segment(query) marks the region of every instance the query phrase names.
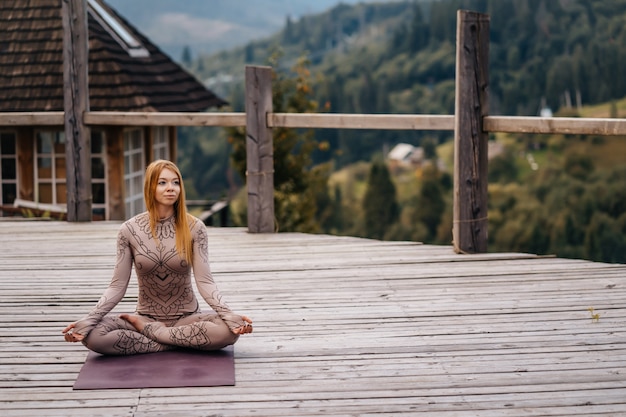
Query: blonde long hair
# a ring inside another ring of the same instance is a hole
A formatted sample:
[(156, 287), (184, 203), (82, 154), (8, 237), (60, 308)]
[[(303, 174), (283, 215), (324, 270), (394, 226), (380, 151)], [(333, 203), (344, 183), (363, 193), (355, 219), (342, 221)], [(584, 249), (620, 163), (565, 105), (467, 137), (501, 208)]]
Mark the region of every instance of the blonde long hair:
[(161, 172), (166, 168), (176, 173), (180, 182), (180, 193), (178, 198), (174, 205), (174, 209), (176, 240), (176, 249), (180, 257), (186, 260), (188, 264), (191, 264), (192, 258), (192, 241), (190, 227), (190, 217), (187, 212), (185, 201), (185, 193), (182, 176), (178, 168), (173, 162), (165, 160), (155, 160), (147, 166), (145, 175), (144, 186), (144, 198), (146, 207), (149, 214), (149, 222), (153, 237), (156, 239), (156, 225), (158, 218), (156, 199), (156, 189)]

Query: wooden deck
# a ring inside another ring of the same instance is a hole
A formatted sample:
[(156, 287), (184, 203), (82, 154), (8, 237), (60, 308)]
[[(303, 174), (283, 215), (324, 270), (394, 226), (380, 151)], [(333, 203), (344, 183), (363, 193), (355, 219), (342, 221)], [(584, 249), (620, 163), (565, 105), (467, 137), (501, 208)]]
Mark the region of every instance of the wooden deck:
[[(433, 416), (626, 416), (626, 266), (517, 254), (455, 255), (450, 247), (305, 234), (248, 234), (245, 229), (213, 228), (209, 229), (211, 265), (223, 294), (235, 310), (253, 317), (256, 332), (243, 338), (235, 345), (237, 385), (233, 387), (75, 391), (71, 388), (87, 354), (83, 345), (64, 343), (60, 330), (92, 308), (111, 278), (118, 222), (71, 224), (66, 222), (1, 220), (0, 227), (0, 414), (4, 416), (326, 416), (422, 415)], [(132, 311), (136, 298), (135, 286), (115, 311)], [(592, 306), (600, 318), (594, 321), (588, 308)]]

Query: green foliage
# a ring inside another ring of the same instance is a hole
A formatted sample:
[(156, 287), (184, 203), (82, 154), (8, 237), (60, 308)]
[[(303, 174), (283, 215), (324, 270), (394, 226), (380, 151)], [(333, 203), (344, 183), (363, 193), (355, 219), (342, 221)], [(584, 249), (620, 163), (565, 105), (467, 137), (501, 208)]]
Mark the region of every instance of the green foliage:
[(228, 162), (231, 151), (231, 147), (227, 140), (223, 129), (206, 127), (179, 127), (177, 132), (178, 138), (178, 164), (185, 181), (186, 192), (189, 199), (204, 199), (215, 200), (223, 198), (241, 185), (241, 181), (233, 175), (232, 168)]
[[(490, 14), (490, 111), (495, 114), (536, 115), (543, 100), (558, 115), (574, 115), (577, 95), (585, 105), (626, 97), (626, 78), (622, 76), (622, 62), (626, 62), (626, 27), (623, 22), (626, 11), (626, 0), (517, 1), (513, 0), (443, 0), (438, 1), (406, 1), (337, 6), (326, 13), (302, 17), (298, 20), (287, 19), (283, 31), (270, 38), (256, 41), (239, 48), (196, 59), (203, 67), (196, 66), (198, 79), (229, 80), (210, 87), (228, 98), (236, 112), (243, 110), (243, 73), (245, 64), (267, 64), (267, 53), (279, 46), (284, 52), (284, 62), (294, 62), (305, 52), (310, 58), (311, 73), (322, 75), (311, 80), (312, 99), (335, 113), (383, 113), (450, 114), (454, 113), (456, 40), (456, 13), (458, 9), (476, 10)], [(338, 168), (357, 161), (371, 161), (384, 142), (391, 146), (403, 142), (419, 145), (426, 134), (422, 132), (396, 131), (316, 130), (314, 134), (317, 141), (328, 143), (328, 152), (312, 152), (311, 157), (315, 164), (332, 159)], [(448, 132), (436, 132), (438, 143), (452, 138)], [(619, 109), (612, 106), (610, 116), (619, 115)]]
[(594, 168), (592, 159), (587, 155), (580, 154), (576, 153), (571, 154), (567, 155), (564, 166), (564, 169), (567, 174), (577, 179), (581, 180), (585, 180), (590, 174)]
[[(312, 169), (311, 153), (319, 147), (311, 131), (302, 131), (286, 128), (274, 128), (273, 133), (274, 183), (275, 196), (274, 201), (277, 226), (280, 231), (319, 232), (319, 225), (315, 215), (318, 202), (324, 203), (320, 190), (326, 190), (329, 169)], [(272, 79), (273, 111), (278, 112), (292, 112), (299, 113), (316, 112), (318, 103), (311, 99), (310, 74), (307, 66), (309, 62), (305, 59), (299, 59), (292, 69), (293, 73), (289, 74), (274, 70)], [(246, 177), (246, 143), (245, 128), (227, 128), (228, 140), (232, 147), (232, 164), (242, 177)], [(279, 68), (278, 61), (279, 53), (272, 58), (272, 68)], [(243, 215), (238, 215), (234, 218), (243, 219)]]
[(515, 156), (512, 150), (509, 149), (503, 153), (493, 158), (489, 161), (488, 174), (489, 182), (497, 182), (506, 183), (514, 181), (518, 178), (519, 171), (515, 160)]
[[(497, 114), (536, 115), (542, 99), (556, 112), (574, 101), (578, 93), (584, 104), (604, 102), (626, 96), (626, 80), (621, 63), (626, 61), (626, 27), (623, 23), (626, 12), (626, 0), (517, 1), (513, 0), (441, 0), (437, 1), (406, 1), (337, 6), (326, 13), (304, 17), (296, 21), (288, 19), (283, 31), (270, 38), (254, 42), (234, 50), (200, 58), (205, 66), (200, 78), (205, 79), (223, 74), (235, 74), (234, 82), (225, 87), (227, 92), (244, 93), (234, 85), (243, 82), (242, 72), (245, 63), (265, 63), (267, 51), (279, 45), (285, 52), (286, 61), (295, 60), (305, 50), (311, 58), (311, 71), (326, 75), (313, 83), (314, 98), (321, 103), (328, 103), (332, 112), (430, 113), (451, 114), (454, 110), (454, 89), (456, 42), (456, 13), (458, 9), (474, 10), (490, 14), (490, 93), (491, 111)], [(376, 147), (342, 147), (346, 142), (388, 139), (391, 144), (403, 141), (418, 144), (420, 136), (403, 131), (388, 137), (385, 132), (366, 133), (349, 131), (340, 133), (317, 132), (318, 138), (328, 135), (331, 152), (323, 155), (328, 158), (337, 156), (341, 148), (341, 163), (371, 159)]]
[(383, 162), (374, 162), (371, 167), (367, 185), (367, 191), (363, 200), (364, 224), (364, 233), (366, 237), (379, 239), (383, 239), (389, 227), (393, 225), (398, 219), (399, 213), (399, 209), (396, 197), (396, 189), (391, 179), (389, 171)]
[(446, 208), (446, 203), (444, 199), (444, 191), (446, 191), (442, 185), (440, 173), (436, 168), (432, 167), (424, 170), (423, 180), (419, 192), (412, 202), (413, 209), (412, 224), (420, 224), (424, 226), (426, 234), (424, 234), (417, 240), (430, 242), (436, 241), (439, 226)]
[(585, 258), (606, 262), (613, 262), (626, 263), (626, 235), (624, 234), (623, 227), (620, 227), (620, 219), (615, 219), (602, 212), (595, 212), (587, 229), (585, 236)]
[(593, 167), (592, 153), (602, 154), (600, 148), (615, 148), (612, 144), (623, 144), (623, 138), (610, 138), (604, 143), (586, 143), (583, 147), (575, 140), (565, 144), (564, 155), (561, 161), (553, 156), (545, 158), (546, 164), (555, 166), (540, 167), (538, 171), (528, 176), (526, 187), (512, 183), (491, 183), (489, 187), (489, 236), (491, 248), (498, 251), (518, 251), (542, 254), (554, 253), (561, 257), (583, 258), (606, 262), (626, 262), (626, 235), (624, 225), (626, 217), (626, 164)]

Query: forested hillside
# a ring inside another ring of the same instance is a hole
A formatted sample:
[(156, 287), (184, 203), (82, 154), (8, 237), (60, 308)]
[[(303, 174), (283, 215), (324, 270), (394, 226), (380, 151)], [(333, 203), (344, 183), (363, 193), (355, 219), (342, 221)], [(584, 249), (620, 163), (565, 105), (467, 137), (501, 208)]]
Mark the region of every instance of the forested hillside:
[[(341, 5), (324, 14), (304, 17), (295, 22), (287, 21), (284, 29), (272, 38), (250, 43), (245, 47), (201, 58), (193, 66), (198, 75), (229, 95), (235, 108), (241, 107), (241, 99), (232, 88), (241, 78), (245, 63), (266, 64), (273, 49), (283, 49), (285, 66), (305, 53), (311, 61), (311, 71), (323, 75), (315, 93), (320, 102), (330, 101), (330, 112), (452, 113), (453, 109), (453, 87), (455, 54), (456, 10), (465, 8), (490, 14), (490, 94), (492, 114), (537, 115), (543, 97), (548, 106), (556, 110), (569, 103), (575, 104), (577, 95), (583, 104), (598, 103), (626, 96), (626, 80), (622, 76), (626, 59), (626, 0), (443, 0), (431, 2), (397, 2), (351, 6)], [(231, 89), (219, 85), (220, 75), (235, 75), (235, 80), (227, 82)]]
[[(245, 64), (267, 64), (269, 58), (278, 48), (284, 55), (280, 63), (286, 70), (303, 54), (311, 61), (310, 70), (318, 79), (313, 83), (314, 96), (324, 111), (354, 113), (423, 113), (452, 114), (454, 109), (454, 82), (456, 11), (461, 8), (486, 12), (491, 16), (490, 71), (490, 114), (537, 115), (544, 104), (555, 112), (564, 107), (600, 103), (626, 96), (626, 78), (622, 76), (626, 59), (626, 0), (527, 0), (443, 0), (431, 2), (394, 2), (377, 4), (341, 5), (324, 14), (303, 17), (297, 21), (287, 20), (284, 29), (273, 37), (250, 43), (244, 47), (196, 59), (189, 68), (212, 89), (230, 101), (234, 110), (243, 110), (243, 73)], [(333, 157), (340, 165), (360, 160), (369, 160), (374, 152), (380, 151), (382, 141), (392, 144), (403, 140), (417, 144), (428, 134), (420, 132), (333, 132), (319, 133), (330, 145), (330, 152), (315, 157), (317, 162)], [(449, 135), (436, 134), (439, 142), (449, 139)]]
[[(253, 42), (242, 48), (204, 57), (190, 64), (190, 68), (213, 89), (231, 101), (233, 110), (243, 110), (243, 69), (246, 64), (267, 64), (269, 57), (281, 51), (282, 57), (272, 65), (287, 78), (298, 57), (308, 57), (310, 99), (319, 111), (354, 113), (454, 113), (454, 90), (456, 11), (464, 8), (490, 14), (490, 114), (535, 115), (544, 107), (558, 115), (580, 116), (602, 102), (606, 112), (593, 114), (602, 117), (625, 117), (626, 111), (619, 100), (626, 96), (626, 24), (626, 0), (445, 0), (339, 6), (326, 13), (286, 22), (284, 29), (272, 38)], [(493, 135), (505, 151), (490, 162), (490, 249), (527, 251), (626, 263), (626, 157), (625, 138), (554, 137), (519, 135)], [(387, 239), (410, 239), (449, 244), (451, 237), (451, 197), (449, 163), (451, 132), (344, 131), (320, 130), (314, 133), (320, 149), (312, 154), (312, 164), (330, 163), (327, 198), (318, 199), (318, 216), (329, 207), (343, 207), (345, 216), (318, 218), (318, 231), (367, 236), (372, 229), (363, 204), (366, 194), (370, 205), (373, 197), (368, 191), (380, 174), (379, 164), (368, 165), (385, 150), (399, 142), (436, 147), (438, 158), (414, 170), (392, 172), (393, 194), (380, 188), (378, 195), (396, 195), (399, 212), (385, 230)], [(201, 166), (226, 164), (227, 141), (189, 140), (189, 130), (181, 135), (181, 156), (189, 161), (188, 170), (207, 172)], [(220, 181), (207, 176), (196, 184), (198, 194)], [(210, 147), (219, 148), (219, 158), (211, 158)]]

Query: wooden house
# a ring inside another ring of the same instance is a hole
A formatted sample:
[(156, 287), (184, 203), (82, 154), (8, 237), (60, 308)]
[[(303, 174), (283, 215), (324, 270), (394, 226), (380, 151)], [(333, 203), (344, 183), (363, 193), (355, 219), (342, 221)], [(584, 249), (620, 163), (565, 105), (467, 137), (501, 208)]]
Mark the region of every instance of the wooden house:
[[(101, 0), (87, 0), (89, 43), (89, 102), (91, 111), (162, 112), (199, 112), (226, 104), (162, 52), (128, 22)], [(0, 112), (62, 112), (64, 108), (63, 95), (63, 33), (61, 0), (15, 0), (0, 2)], [(91, 126), (91, 162), (93, 207), (94, 219), (122, 220), (144, 210), (142, 183), (145, 167), (151, 161), (159, 158), (176, 160), (176, 126)], [(62, 210), (66, 207), (66, 170), (74, 168), (65, 164), (65, 134), (63, 125), (37, 125), (0, 126), (0, 204), (6, 209), (15, 205), (15, 201), (30, 207), (45, 207)]]

